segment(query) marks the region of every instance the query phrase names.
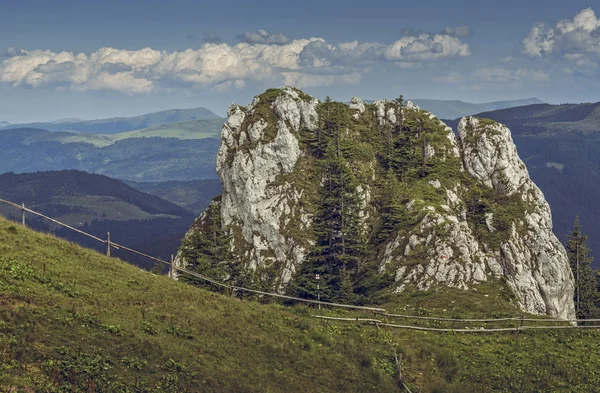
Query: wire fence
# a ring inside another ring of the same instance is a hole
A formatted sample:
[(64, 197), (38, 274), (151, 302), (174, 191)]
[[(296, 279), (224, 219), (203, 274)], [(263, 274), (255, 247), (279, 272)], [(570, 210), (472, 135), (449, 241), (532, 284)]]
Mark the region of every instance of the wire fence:
[[(589, 325), (591, 323), (599, 323), (600, 319), (572, 319), (568, 320), (547, 318), (526, 318), (522, 315), (518, 317), (492, 318), (482, 319), (456, 318), (395, 314), (388, 313), (386, 309), (380, 308), (337, 303), (301, 298), (232, 285), (207, 277), (201, 274), (176, 265), (173, 256), (169, 262), (111, 241), (109, 232), (105, 240), (26, 207), (0, 198), (0, 202), (13, 207), (21, 211), (21, 225), (26, 226), (25, 214), (29, 213), (45, 219), (102, 243), (106, 244), (106, 255), (110, 257), (111, 249), (124, 250), (165, 265), (169, 267), (169, 277), (174, 279), (174, 272), (180, 272), (195, 277), (219, 287), (233, 291), (241, 291), (258, 295), (335, 308), (339, 308), (365, 311), (373, 313), (374, 317), (378, 315), (387, 319), (367, 318), (347, 318), (328, 316), (313, 315), (314, 318), (331, 321), (348, 322), (370, 325), (378, 327), (382, 326), (391, 328), (439, 332), (451, 332), (474, 333), (520, 331), (540, 329), (600, 329), (600, 325)], [(406, 325), (390, 323), (389, 319), (400, 319), (422, 321), (436, 323), (490, 323), (519, 322), (520, 326), (511, 327), (469, 328), (441, 327)], [(566, 323), (568, 325), (533, 326), (524, 324), (525, 322)], [(584, 323), (588, 325), (581, 325), (577, 323)]]
[(268, 292), (227, 284), (175, 265), (173, 257), (170, 262), (155, 257), (111, 241), (110, 237), (110, 233), (107, 233), (107, 239), (102, 239), (64, 223), (28, 208), (23, 204), (20, 205), (0, 198), (0, 202), (21, 210), (22, 214), (22, 225), (26, 225), (25, 216), (26, 212), (43, 218), (107, 245), (106, 255), (110, 257), (110, 250), (113, 248), (119, 250), (124, 250), (163, 264), (170, 267), (169, 276), (173, 278), (173, 273), (177, 271), (190, 275), (223, 288), (235, 291), (243, 291), (260, 295), (306, 303), (327, 306), (337, 308), (342, 308), (369, 311), (370, 312), (386, 312), (386, 310), (381, 308), (352, 305), (328, 302), (301, 298), (275, 293)]

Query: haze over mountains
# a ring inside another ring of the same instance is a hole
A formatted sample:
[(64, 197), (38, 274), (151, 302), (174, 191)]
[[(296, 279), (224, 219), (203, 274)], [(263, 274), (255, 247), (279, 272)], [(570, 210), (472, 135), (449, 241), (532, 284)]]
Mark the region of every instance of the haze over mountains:
[(155, 126), (163, 124), (179, 122), (191, 120), (209, 120), (220, 119), (220, 117), (208, 109), (201, 107), (189, 109), (174, 109), (162, 111), (131, 117), (120, 117), (94, 120), (64, 119), (58, 121), (14, 124), (5, 123), (3, 128), (37, 128), (52, 131), (73, 131), (84, 133), (112, 134)]
[(545, 102), (537, 98), (528, 98), (526, 99), (499, 101), (478, 104), (455, 100), (445, 100), (423, 99), (411, 99), (412, 102), (424, 109), (428, 110), (441, 118), (448, 119), (452, 119), (475, 114), (482, 112), (527, 105), (544, 103)]

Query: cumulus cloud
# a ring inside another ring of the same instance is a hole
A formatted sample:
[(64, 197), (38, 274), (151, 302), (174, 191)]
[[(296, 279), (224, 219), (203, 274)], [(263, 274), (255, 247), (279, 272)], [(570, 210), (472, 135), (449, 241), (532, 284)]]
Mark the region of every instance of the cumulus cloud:
[(383, 44), (366, 42), (361, 44), (357, 41), (342, 43), (336, 46), (329, 44), (322, 40), (315, 40), (305, 46), (299, 55), (299, 61), (300, 65), (308, 67), (347, 66), (360, 66), (381, 59), (386, 46)]
[(526, 37), (522, 40), (522, 53), (534, 58), (561, 58), (569, 62), (573, 61), (568, 67), (575, 69), (577, 68), (584, 70), (588, 67), (596, 67), (600, 61), (600, 20), (596, 15), (593, 9), (588, 8), (581, 11), (571, 19), (563, 20), (551, 27), (543, 23), (535, 23)]
[(459, 38), (444, 34), (438, 35), (432, 35), (425, 33), (417, 35), (404, 36), (385, 49), (383, 55), (387, 60), (402, 62), (411, 62), (434, 61), (444, 58), (457, 57), (466, 57), (471, 55), (471, 50), (469, 45), (462, 42)]
[(471, 52), (468, 44), (453, 36), (422, 33), (405, 36), (389, 45), (383, 43), (354, 41), (333, 45), (320, 38), (290, 40), (282, 35), (275, 35), (259, 30), (256, 37), (249, 35), (246, 40), (235, 45), (216, 42), (203, 44), (200, 48), (170, 52), (147, 48), (136, 50), (128, 50), (106, 47), (91, 53), (55, 52), (48, 50), (32, 50), (10, 49), (10, 55), (0, 63), (0, 83), (39, 88), (46, 86), (68, 87), (74, 90), (96, 90), (109, 89), (131, 94), (182, 88), (221, 90), (243, 88), (247, 82), (284, 83), (304, 87), (357, 83), (365, 72), (375, 63), (391, 63), (401, 68), (410, 68), (448, 58), (469, 56)]
[(283, 34), (273, 34), (261, 29), (253, 32), (247, 32), (238, 36), (238, 38), (240, 41), (252, 44), (259, 44), (280, 45), (284, 45), (290, 42), (289, 38)]
[(471, 31), (468, 25), (460, 25), (455, 27), (446, 26), (443, 32), (443, 34), (451, 36), (460, 37), (465, 37), (471, 35)]
[(1, 57), (11, 57), (19, 55), (24, 53), (25, 52), (21, 49), (16, 48), (12, 47), (9, 47), (9, 48), (5, 50), (1, 53)]

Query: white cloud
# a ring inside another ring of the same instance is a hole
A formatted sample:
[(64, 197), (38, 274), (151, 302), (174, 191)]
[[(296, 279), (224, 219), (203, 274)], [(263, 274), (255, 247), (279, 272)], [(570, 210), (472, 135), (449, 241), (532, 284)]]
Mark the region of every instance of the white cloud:
[(289, 38), (283, 34), (273, 34), (266, 31), (262, 29), (258, 29), (257, 31), (251, 32), (247, 32), (238, 36), (240, 41), (252, 44), (261, 44), (278, 45), (282, 45), (286, 44), (290, 42)]
[[(572, 18), (558, 22), (555, 27), (550, 27), (543, 23), (536, 23), (522, 42), (522, 53), (535, 58), (561, 58), (568, 63), (568, 68), (584, 71), (589, 70), (589, 67), (595, 68), (600, 60), (600, 20), (596, 15), (593, 9), (588, 8), (581, 11)], [(572, 60), (576, 57), (576, 61)]]
[(468, 44), (462, 42), (459, 38), (446, 35), (432, 35), (425, 33), (417, 35), (409, 35), (401, 38), (385, 49), (383, 56), (390, 61), (407, 62), (412, 62), (435, 61), (443, 58), (458, 57), (466, 57), (471, 55), (471, 50)]
[(32, 50), (12, 49), (8, 52), (9, 56), (0, 63), (0, 83), (37, 88), (48, 87), (58, 87), (76, 90), (114, 90), (126, 93), (139, 93), (186, 88), (220, 90), (244, 87), (247, 82), (287, 83), (305, 87), (327, 85), (357, 83), (373, 64), (389, 62), (401, 68), (413, 68), (447, 58), (469, 56), (471, 52), (468, 44), (461, 42), (459, 38), (446, 35), (432, 35), (424, 33), (417, 35), (408, 35), (389, 45), (379, 43), (354, 41), (333, 45), (321, 38), (299, 39), (291, 41), (284, 37), (259, 30), (258, 35), (263, 38), (253, 38), (235, 45), (224, 43), (205, 43), (200, 48), (171, 52), (147, 48), (136, 50), (128, 50), (106, 47), (91, 53), (55, 52), (48, 50)]

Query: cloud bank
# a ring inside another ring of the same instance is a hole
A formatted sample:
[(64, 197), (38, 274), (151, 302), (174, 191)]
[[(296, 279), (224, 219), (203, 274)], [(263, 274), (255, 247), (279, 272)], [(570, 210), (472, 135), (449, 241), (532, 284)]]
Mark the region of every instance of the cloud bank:
[(273, 34), (263, 30), (243, 34), (239, 37), (242, 42), (231, 45), (210, 37), (200, 48), (171, 52), (147, 48), (133, 51), (106, 47), (91, 53), (56, 52), (40, 49), (34, 50), (8, 49), (0, 66), (0, 83), (37, 88), (52, 88), (82, 90), (113, 90), (129, 94), (142, 93), (180, 88), (224, 90), (243, 87), (249, 82), (285, 83), (303, 87), (357, 83), (370, 66), (376, 63), (390, 63), (404, 68), (413, 67), (446, 59), (467, 57), (472, 54), (468, 44), (461, 41), (459, 31), (452, 34), (408, 34), (390, 44), (363, 42), (350, 42), (333, 45), (320, 38), (299, 39), (291, 40), (282, 34)]
[(595, 72), (600, 66), (600, 20), (596, 15), (593, 9), (588, 8), (581, 11), (571, 19), (563, 20), (551, 27), (543, 23), (536, 23), (522, 42), (522, 53), (532, 58), (543, 59), (564, 60), (565, 71), (589, 73)]

